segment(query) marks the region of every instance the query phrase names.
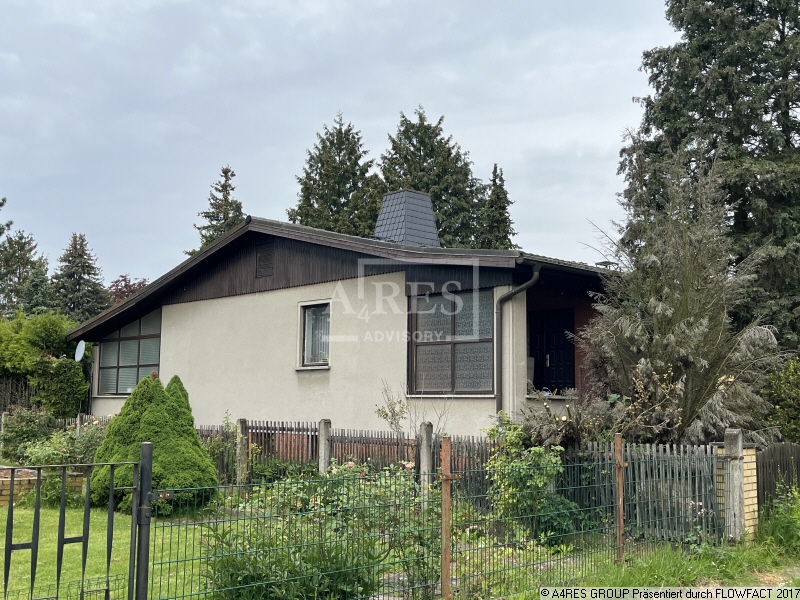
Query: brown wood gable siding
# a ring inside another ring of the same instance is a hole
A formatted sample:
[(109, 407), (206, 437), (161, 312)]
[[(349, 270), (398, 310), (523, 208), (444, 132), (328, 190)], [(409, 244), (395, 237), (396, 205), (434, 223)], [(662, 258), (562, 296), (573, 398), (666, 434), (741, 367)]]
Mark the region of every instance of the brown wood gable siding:
[[(372, 258), (356, 252), (316, 245), (285, 238), (257, 235), (247, 237), (234, 247), (211, 260), (207, 266), (191, 279), (179, 283), (166, 294), (162, 303), (166, 305), (274, 290), (358, 277), (358, 260)], [(268, 244), (272, 244), (272, 275), (262, 276), (267, 272), (262, 268), (261, 273), (257, 273), (257, 257), (260, 249)], [(368, 268), (367, 274), (378, 274), (402, 270), (402, 265), (391, 264)]]
[[(354, 278), (359, 276), (359, 259), (367, 260), (362, 273), (368, 276), (406, 270), (408, 283), (421, 282), (420, 292), (440, 292), (444, 283), (454, 281), (461, 283), (460, 289), (472, 289), (473, 268), (469, 266), (446, 266), (403, 264), (355, 252), (284, 238), (257, 234), (246, 236), (231, 248), (217, 254), (193, 277), (175, 283), (166, 293), (161, 304), (166, 305), (239, 295)], [(499, 268), (480, 268), (479, 287), (490, 287), (511, 283), (511, 270)], [(262, 261), (265, 254), (264, 245), (271, 245), (272, 275), (262, 276), (267, 271), (258, 272), (258, 254), (261, 247)], [(414, 294), (414, 285), (407, 285), (406, 294)], [(451, 291), (457, 290), (458, 286), (450, 286)]]

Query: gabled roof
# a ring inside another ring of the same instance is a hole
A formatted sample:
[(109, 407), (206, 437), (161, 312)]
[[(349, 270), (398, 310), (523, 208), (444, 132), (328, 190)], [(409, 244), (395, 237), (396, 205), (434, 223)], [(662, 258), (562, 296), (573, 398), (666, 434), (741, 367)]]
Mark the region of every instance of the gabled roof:
[(68, 341), (78, 339), (88, 331), (131, 310), (152, 305), (159, 292), (177, 279), (196, 269), (201, 269), (204, 263), (218, 252), (251, 231), (356, 252), (381, 258), (392, 259), (402, 263), (436, 265), (464, 265), (513, 269), (517, 265), (525, 263), (537, 263), (547, 268), (586, 275), (598, 276), (605, 270), (584, 264), (529, 254), (516, 250), (481, 250), (419, 246), (410, 246), (379, 240), (336, 233), (320, 229), (249, 216), (244, 223), (203, 250), (198, 252), (121, 303), (114, 306), (78, 326), (67, 334)]

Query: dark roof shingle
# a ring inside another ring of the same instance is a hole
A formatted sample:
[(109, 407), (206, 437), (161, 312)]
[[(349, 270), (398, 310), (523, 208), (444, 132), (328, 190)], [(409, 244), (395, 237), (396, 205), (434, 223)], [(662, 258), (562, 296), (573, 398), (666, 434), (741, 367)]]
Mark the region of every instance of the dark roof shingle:
[(410, 190), (398, 190), (384, 195), (375, 230), (375, 237), (381, 240), (393, 242), (408, 246), (440, 247), (437, 228), (430, 195)]

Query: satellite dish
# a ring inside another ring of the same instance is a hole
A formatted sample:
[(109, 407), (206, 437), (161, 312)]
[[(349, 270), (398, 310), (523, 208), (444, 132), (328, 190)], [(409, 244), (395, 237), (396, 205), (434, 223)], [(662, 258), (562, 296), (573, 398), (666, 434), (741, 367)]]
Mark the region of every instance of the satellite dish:
[(75, 353), (74, 358), (75, 362), (80, 362), (84, 356), (85, 350), (85, 342), (82, 340), (78, 342)]

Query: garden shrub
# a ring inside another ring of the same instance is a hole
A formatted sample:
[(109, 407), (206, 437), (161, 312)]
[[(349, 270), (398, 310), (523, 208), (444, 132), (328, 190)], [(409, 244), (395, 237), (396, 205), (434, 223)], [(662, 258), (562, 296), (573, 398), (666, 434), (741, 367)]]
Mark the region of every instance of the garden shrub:
[(24, 449), (24, 463), (28, 465), (88, 464), (93, 462), (95, 455), (105, 436), (106, 425), (96, 420), (84, 423), (79, 433), (76, 427), (72, 426), (64, 430), (54, 432), (49, 437), (28, 443)]
[[(79, 431), (74, 427), (54, 432), (49, 437), (26, 444), (24, 452), (24, 464), (31, 465), (87, 464), (93, 462), (95, 453), (103, 439), (106, 426), (98, 421), (89, 421)], [(40, 493), (40, 501), (43, 506), (56, 507), (60, 504), (62, 471), (58, 469), (44, 469)], [(77, 507), (82, 505), (82, 494), (68, 491), (66, 497), (66, 506)], [(20, 499), (19, 506), (32, 507), (35, 501), (35, 490), (31, 491)], [(76, 468), (70, 470), (70, 473), (80, 471)]]
[(244, 526), (241, 521), (215, 523), (205, 527), (203, 541), (207, 549), (206, 585), (220, 598), (319, 598), (342, 599), (371, 596), (379, 590), (385, 561), (390, 551), (385, 535), (397, 530), (402, 511), (397, 510), (414, 490), (413, 475), (398, 470), (370, 473), (367, 467), (350, 462), (340, 466), (334, 462), (327, 472), (316, 479), (288, 479), (255, 487), (239, 507), (250, 517)]
[(240, 511), (248, 520), (217, 521), (204, 527), (203, 541), (208, 558), (205, 584), (220, 598), (337, 598), (370, 597), (380, 589), (382, 576), (389, 564), (396, 564), (405, 574), (405, 587), (414, 588), (413, 598), (433, 598), (439, 581), (441, 530), (441, 506), (437, 489), (431, 491), (427, 508), (423, 511), (414, 472), (408, 465), (398, 465), (375, 472), (368, 466), (350, 462), (338, 465), (335, 460), (327, 472), (315, 478), (291, 478), (253, 487), (251, 493), (226, 499), (216, 512)]
[[(44, 470), (40, 490), (40, 505), (49, 508), (57, 508), (60, 506), (62, 490), (62, 472), (59, 470)], [(68, 488), (65, 494), (65, 505), (69, 508), (79, 508), (83, 506), (84, 499), (82, 494), (72, 491)], [(36, 493), (34, 488), (20, 498), (16, 505), (21, 508), (33, 508), (35, 505)]]
[[(286, 517), (269, 519), (269, 524), (256, 519), (234, 528), (218, 524), (206, 526), (203, 541), (207, 548), (208, 562), (204, 571), (206, 587), (215, 591), (214, 597), (223, 600), (260, 600), (264, 598), (307, 598), (346, 599), (370, 597), (380, 589), (381, 562), (386, 558), (379, 538), (366, 536), (342, 527), (336, 519), (319, 513), (305, 513)], [(322, 535), (309, 538), (308, 531), (318, 532)]]
[(513, 422), (501, 412), (497, 424), (487, 432), (489, 439), (497, 442), (486, 465), (487, 475), (491, 482), (489, 494), (492, 502), (492, 517), (505, 525), (504, 537), (509, 541), (516, 541), (543, 538), (544, 543), (562, 543), (560, 536), (574, 531), (574, 525), (569, 525), (576, 513), (577, 506), (573, 503), (547, 491), (563, 468), (560, 453), (563, 449), (557, 445), (550, 448), (531, 445), (530, 439), (523, 426)]
[(212, 461), (217, 466), (218, 484), (223, 485), (236, 482), (236, 448), (237, 432), (235, 423), (231, 420), (226, 410), (221, 430), (214, 436), (201, 439), (201, 445)]
[(41, 411), (29, 409), (17, 408), (11, 412), (5, 423), (3, 431), (0, 435), (0, 441), (2, 445), (2, 454), (4, 458), (19, 464), (25, 461), (26, 446), (30, 443), (45, 440), (50, 435), (49, 418)]
[(264, 463), (255, 462), (253, 465), (252, 482), (261, 484), (270, 483), (287, 479), (306, 479), (313, 478), (319, 475), (318, 468), (316, 464), (306, 464), (298, 462), (276, 458), (271, 458)]
[(84, 375), (82, 365), (70, 358), (61, 358), (57, 359), (45, 359), (36, 375), (29, 378), (37, 391), (32, 401), (40, 402), (43, 408), (52, 416), (58, 418), (75, 418), (80, 411), (82, 406), (86, 405), (89, 384)]
[[(173, 503), (185, 503), (208, 497), (195, 489), (216, 486), (216, 469), (201, 445), (194, 427), (186, 393), (176, 376), (168, 387), (169, 394), (158, 379), (145, 378), (136, 387), (117, 416), (109, 424), (106, 435), (95, 456), (95, 462), (101, 463), (134, 462), (139, 460), (141, 442), (153, 442), (153, 489), (187, 490), (174, 495)], [(91, 484), (92, 500), (98, 505), (107, 500), (111, 467), (101, 467), (95, 471)], [(132, 481), (132, 467), (126, 466), (115, 470), (115, 486), (130, 486)], [(117, 507), (123, 511), (131, 508), (131, 491), (126, 489), (117, 494)], [(168, 514), (169, 506), (161, 506), (158, 510), (163, 514)]]
[(10, 320), (0, 319), (0, 374), (24, 376), (37, 393), (32, 402), (43, 404), (52, 415), (60, 418), (76, 416), (87, 396), (88, 387), (89, 361), (75, 362), (70, 358), (75, 354), (76, 342), (66, 342), (66, 333), (74, 327), (75, 323), (59, 313), (49, 312), (33, 315), (26, 315), (20, 311)]
[(771, 423), (780, 427), (783, 438), (786, 442), (800, 443), (800, 356), (786, 362), (783, 369), (769, 375), (767, 384), (761, 391), (762, 397), (775, 406), (769, 419)]

